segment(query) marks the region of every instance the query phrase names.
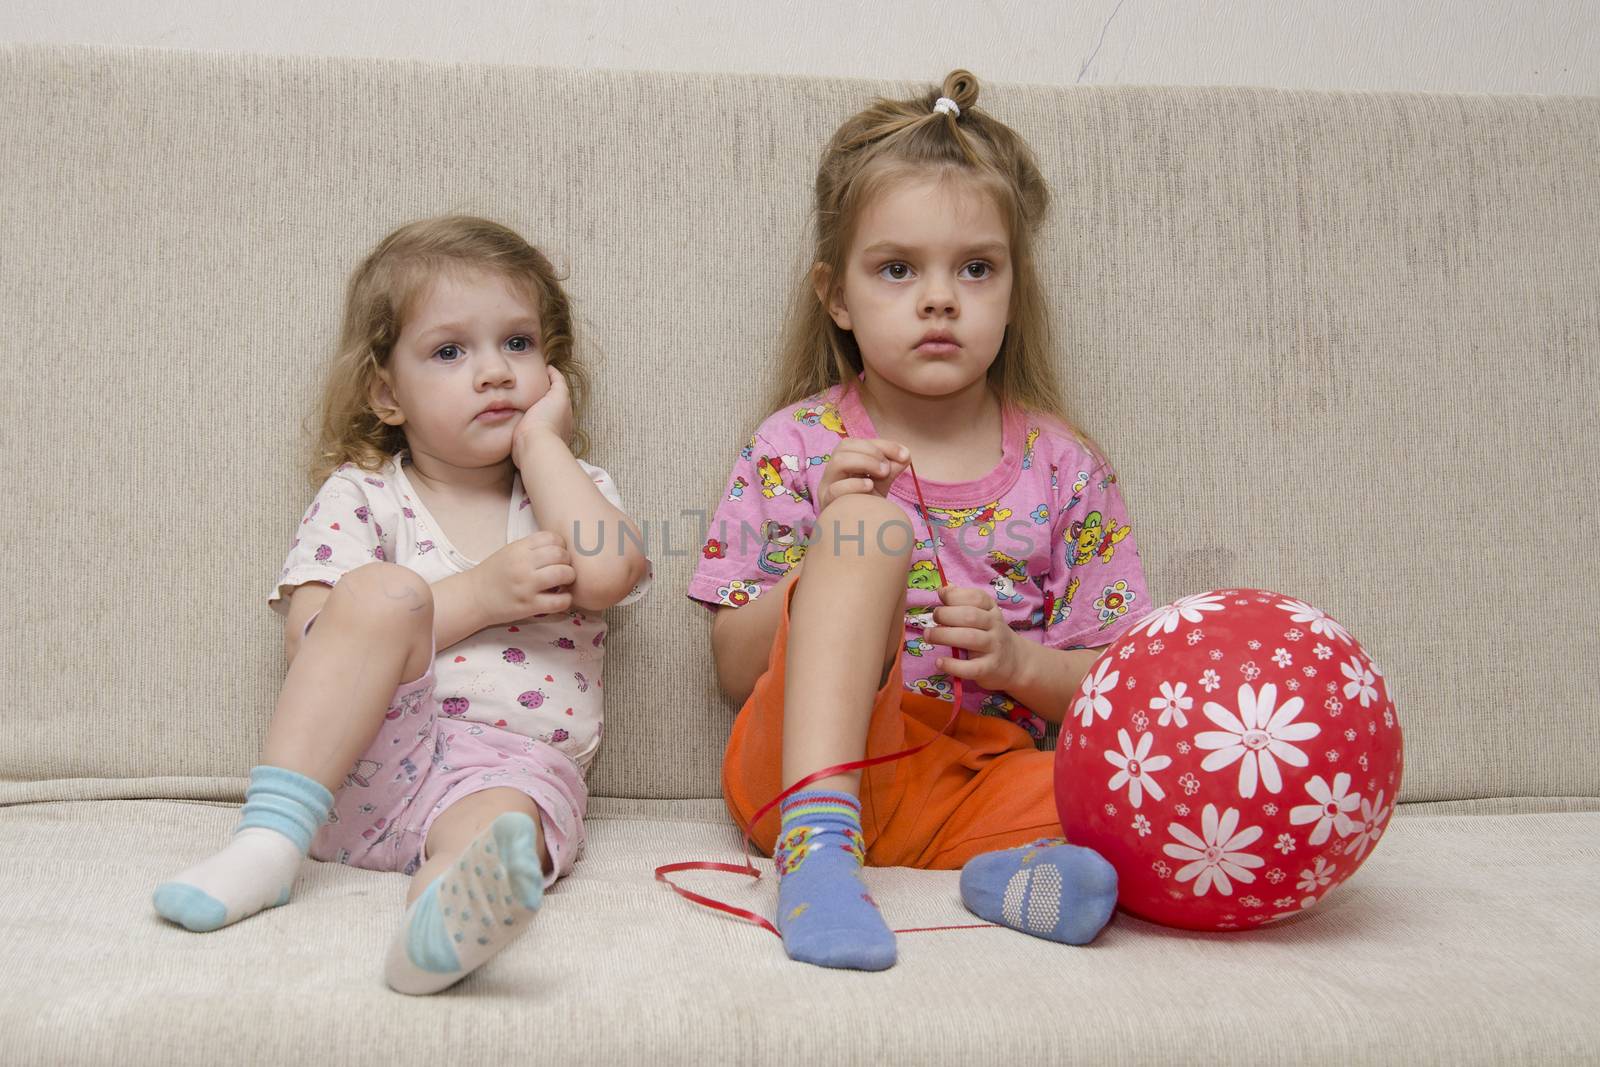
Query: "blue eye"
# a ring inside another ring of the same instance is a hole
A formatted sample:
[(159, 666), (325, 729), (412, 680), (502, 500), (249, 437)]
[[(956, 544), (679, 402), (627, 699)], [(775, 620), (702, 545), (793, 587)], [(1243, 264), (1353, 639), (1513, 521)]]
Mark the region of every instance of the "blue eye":
[(911, 276), (911, 270), (909, 266), (901, 262), (892, 262), (881, 267), (878, 274), (888, 280), (897, 281), (905, 280)]
[(994, 272), (991, 265), (982, 261), (974, 261), (963, 268), (962, 275), (976, 280), (980, 280), (989, 276)]
[(458, 357), (464, 356), (464, 352), (459, 345), (452, 343), (441, 346), (433, 355), (445, 363), (451, 363), (459, 361)]
[(524, 335), (519, 335), (509, 339), (506, 343), (508, 349), (513, 352), (519, 353), (531, 351), (534, 347), (534, 343), (532, 339)]

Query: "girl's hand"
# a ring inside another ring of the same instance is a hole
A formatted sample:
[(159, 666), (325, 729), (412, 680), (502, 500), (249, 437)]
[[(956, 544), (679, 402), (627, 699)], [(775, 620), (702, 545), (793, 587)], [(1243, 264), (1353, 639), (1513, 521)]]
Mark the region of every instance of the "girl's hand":
[(506, 545), (468, 572), (474, 582), (474, 595), (489, 626), (511, 623), (536, 615), (563, 613), (571, 610), (571, 595), (567, 590), (577, 577), (564, 538), (554, 531), (540, 531)]
[(908, 465), (910, 458), (909, 451), (903, 446), (888, 440), (844, 438), (833, 452), (820, 481), (817, 497), (819, 513), (840, 496), (856, 493), (874, 493), (885, 497), (894, 480)]
[(973, 682), (991, 691), (1009, 691), (1022, 673), (1026, 639), (1019, 636), (1008, 626), (999, 607), (988, 592), (979, 588), (946, 586), (938, 590), (943, 605), (933, 611), (933, 620), (937, 625), (928, 629), (924, 636), (928, 642), (966, 651), (969, 658), (940, 657), (936, 663), (936, 670)]
[(519, 458), (535, 433), (546, 430), (554, 433), (562, 442), (570, 442), (575, 427), (569, 390), (563, 375), (555, 368), (547, 366), (548, 388), (544, 395), (524, 412), (514, 433), (512, 454), (519, 469), (524, 469)]

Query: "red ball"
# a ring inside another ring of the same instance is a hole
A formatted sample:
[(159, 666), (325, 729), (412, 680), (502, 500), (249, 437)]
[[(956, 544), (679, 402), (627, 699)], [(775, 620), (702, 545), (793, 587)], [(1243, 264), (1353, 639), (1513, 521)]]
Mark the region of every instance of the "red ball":
[(1186, 596), (1145, 616), (1091, 666), (1062, 726), (1055, 762), (1056, 800), (1067, 840), (1099, 851), (1119, 872), (1119, 905), (1131, 914), (1158, 923), (1201, 931), (1251, 928), (1304, 912), (1351, 875), (1369, 855), (1388, 824), (1403, 775), (1402, 733), (1386, 678), (1358, 641), (1337, 621), (1309, 604), (1261, 589), (1228, 589)]

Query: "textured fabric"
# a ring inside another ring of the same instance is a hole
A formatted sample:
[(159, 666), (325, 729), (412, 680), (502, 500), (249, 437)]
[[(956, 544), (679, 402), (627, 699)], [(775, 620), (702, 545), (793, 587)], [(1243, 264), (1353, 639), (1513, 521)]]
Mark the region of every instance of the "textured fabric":
[[(949, 675), (936, 670), (937, 656), (948, 653), (923, 638), (939, 603), (940, 566), (950, 586), (988, 589), (1013, 629), (1032, 641), (1053, 648), (1104, 647), (1121, 638), (1151, 607), (1131, 522), (1111, 470), (1103, 468), (1080, 442), (1051, 422), (1014, 409), (1002, 414), (1002, 459), (984, 478), (947, 484), (905, 470), (891, 484), (888, 497), (904, 511), (904, 529), (840, 531), (839, 551), (851, 551), (849, 537), (888, 546), (911, 544), (900, 674), (905, 688), (949, 700), (953, 692)], [(803, 557), (818, 520), (818, 487), (833, 452), (846, 437), (871, 439), (879, 437), (855, 387), (835, 387), (767, 416), (737, 457), (688, 588), (691, 597), (713, 605), (739, 607), (772, 588)], [(1008, 695), (967, 682), (963, 690), (964, 709), (1005, 718), (1042, 739), (1046, 720)]]
[[(732, 828), (700, 822), (592, 819), (590, 852), (575, 872), (548, 892), (532, 932), (435, 1005), (393, 996), (381, 981), (381, 956), (399, 919), (406, 881), (395, 875), (307, 863), (291, 904), (204, 937), (167, 926), (148, 911), (148, 885), (191, 855), (194, 840), (226, 834), (237, 808), (153, 801), (45, 804), (0, 810), (0, 833), (9, 855), (48, 856), (50, 861), (0, 864), (0, 895), (31, 904), (26, 923), (8, 912), (0, 942), (0, 1021), (8, 1059), (21, 1063), (214, 1064), (220, 1062), (496, 1062), (512, 1047), (521, 1061), (608, 1065), (796, 1062), (799, 1047), (810, 1061), (848, 1064), (929, 1063), (1529, 1064), (1580, 1063), (1600, 1059), (1592, 990), (1600, 939), (1600, 813), (1399, 816), (1366, 866), (1303, 918), (1245, 935), (1184, 933), (1117, 916), (1089, 949), (1074, 949), (997, 928), (898, 934), (899, 960), (892, 970), (870, 976), (794, 965), (771, 933), (688, 904), (649, 877), (652, 866), (685, 858), (734, 859), (740, 844)], [(870, 870), (873, 896), (894, 929), (974, 923), (959, 901), (956, 872)], [(771, 916), (778, 888), (769, 863), (759, 883), (710, 874), (679, 876), (687, 886)], [(139, 844), (112, 864), (103, 862), (107, 841)], [(653, 808), (696, 814), (705, 807), (682, 801)], [(584, 1019), (580, 1027), (550, 1027), (549, 1019)], [(223, 1010), (248, 1000), (252, 1013)]]
[[(607, 627), (603, 616), (572, 611), (523, 619), (483, 629), (434, 656), (434, 702), (453, 719), (501, 727), (546, 744), (586, 768), (598, 749), (603, 726), (601, 673)], [(482, 561), (467, 558), (453, 545), (412, 484), (403, 453), (370, 472), (346, 463), (331, 474), (305, 511), (268, 601), (276, 612), (286, 613), (293, 588), (311, 581), (333, 586), (348, 571), (379, 560), (410, 568), (431, 584), (467, 571)], [(506, 504), (506, 542), (517, 541), (539, 530), (518, 474)], [(608, 472), (579, 460), (579, 464), (614, 507), (625, 509)], [(620, 603), (632, 603), (643, 596), (651, 583), (648, 575)]]
[[(957, 868), (978, 854), (1061, 832), (1053, 785), (1053, 753), (1038, 751), (1026, 731), (1004, 719), (963, 713), (950, 725), (951, 703), (902, 686), (898, 659), (873, 698), (865, 755), (869, 758), (927, 745), (917, 754), (862, 769), (859, 789), (867, 864), (942, 869)], [(741, 827), (750, 827), (756, 813), (781, 792), (784, 703), (790, 600), (805, 575), (784, 588), (782, 612), (764, 672), (737, 717), (723, 761), (723, 789), (729, 811)], [(752, 827), (752, 840), (772, 854), (780, 826), (779, 811), (773, 808)]]
[[(704, 521), (681, 513), (717, 499), (731, 456), (763, 413), (782, 310), (800, 275), (808, 188), (827, 134), (874, 95), (910, 86), (854, 80), (586, 72), (371, 61), (21, 47), (0, 50), (0, 247), (4, 248), (0, 477), (9, 514), (0, 559), (0, 677), (8, 720), (0, 778), (193, 778), (196, 792), (252, 766), (283, 672), (277, 620), (249, 607), (289, 541), (307, 499), (304, 436), (350, 268), (393, 225), (445, 210), (471, 210), (513, 224), (565, 266), (595, 384), (581, 423), (653, 538), (659, 589), (685, 588)], [(1028, 138), (1056, 195), (1040, 252), (1073, 408), (1116, 465), (1155, 600), (1236, 583), (1273, 588), (1325, 607), (1350, 626), (1395, 679), (1410, 752), (1404, 800), (1600, 792), (1600, 584), (1593, 575), (1600, 376), (1600, 99), (1194, 87), (1021, 88), (986, 80), (980, 103)], [(716, 693), (702, 607), (657, 595), (612, 613), (606, 671), (607, 737), (589, 778), (593, 792), (622, 797), (713, 797), (733, 708)], [(200, 484), (230, 491), (155, 505)], [(59, 360), (64, 338), (96, 339)]]

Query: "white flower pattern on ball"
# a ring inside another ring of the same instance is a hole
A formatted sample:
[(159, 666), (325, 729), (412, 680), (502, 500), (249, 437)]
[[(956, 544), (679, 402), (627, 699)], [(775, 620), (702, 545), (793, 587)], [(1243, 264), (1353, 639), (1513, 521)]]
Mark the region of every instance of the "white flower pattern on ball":
[(1223, 610), (1222, 597), (1213, 593), (1202, 593), (1182, 597), (1171, 604), (1150, 613), (1148, 625), (1142, 619), (1139, 625), (1144, 627), (1144, 636), (1155, 637), (1160, 633), (1174, 633), (1180, 622), (1198, 623), (1203, 621), (1203, 613)]
[(1360, 803), (1360, 795), (1348, 792), (1352, 777), (1347, 773), (1342, 772), (1335, 774), (1331, 785), (1318, 774), (1306, 784), (1306, 792), (1315, 803), (1295, 806), (1290, 812), (1290, 824), (1297, 826), (1315, 823), (1308, 837), (1308, 843), (1314, 846), (1323, 844), (1333, 831), (1337, 831), (1341, 838), (1349, 836), (1359, 825), (1346, 814), (1356, 809)]
[(1318, 608), (1300, 601), (1287, 598), (1276, 605), (1279, 609), (1290, 613), (1291, 621), (1297, 624), (1305, 624), (1313, 634), (1335, 638), (1346, 644), (1353, 644), (1351, 637), (1345, 628)]
[(1111, 716), (1112, 706), (1106, 694), (1115, 689), (1120, 677), (1119, 672), (1110, 670), (1111, 660), (1102, 657), (1096, 670), (1085, 677), (1081, 687), (1081, 694), (1074, 705), (1074, 714), (1081, 717), (1081, 726), (1086, 728), (1091, 725), (1096, 715), (1106, 720)]
[(1275, 794), (1282, 790), (1282, 779), (1277, 760), (1299, 767), (1307, 766), (1310, 760), (1293, 742), (1306, 741), (1318, 735), (1321, 727), (1315, 723), (1294, 721), (1304, 707), (1304, 700), (1296, 695), (1277, 707), (1277, 686), (1268, 682), (1258, 692), (1250, 684), (1241, 685), (1238, 691), (1239, 714), (1213, 701), (1205, 703), (1204, 713), (1220, 730), (1200, 733), (1193, 738), (1196, 747), (1213, 751), (1202, 763), (1202, 769), (1212, 773), (1239, 762), (1238, 790), (1241, 798), (1250, 799), (1256, 794), (1258, 782)]
[(1300, 880), (1297, 884), (1297, 889), (1304, 893), (1314, 893), (1319, 889), (1328, 885), (1337, 868), (1328, 864), (1324, 858), (1318, 856), (1314, 862), (1314, 868), (1304, 869), (1300, 872)]
[(1202, 813), (1202, 834), (1198, 835), (1180, 823), (1169, 823), (1168, 832), (1176, 841), (1163, 846), (1163, 853), (1174, 859), (1191, 861), (1177, 871), (1175, 876), (1178, 882), (1194, 881), (1194, 896), (1203, 896), (1215, 887), (1222, 896), (1232, 896), (1233, 882), (1254, 883), (1255, 876), (1250, 869), (1265, 866), (1265, 859), (1243, 850), (1261, 837), (1263, 832), (1259, 825), (1239, 830), (1240, 813), (1231, 807), (1219, 815), (1215, 805), (1207, 803)]
[(1148, 791), (1151, 797), (1158, 801), (1164, 799), (1165, 791), (1150, 774), (1168, 767), (1172, 762), (1170, 756), (1149, 756), (1155, 735), (1148, 733), (1142, 734), (1136, 747), (1126, 730), (1119, 729), (1117, 735), (1121, 753), (1105, 750), (1104, 759), (1118, 769), (1108, 782), (1108, 788), (1114, 792), (1126, 785), (1129, 793), (1129, 800), (1134, 809), (1141, 806), (1144, 792)]
[(1161, 695), (1148, 701), (1150, 710), (1161, 712), (1157, 721), (1158, 726), (1165, 727), (1174, 722), (1181, 728), (1186, 728), (1188, 724), (1186, 714), (1193, 706), (1194, 698), (1186, 695), (1187, 685), (1181, 682), (1174, 685), (1168, 682), (1161, 682), (1159, 687)]
[(1352, 657), (1348, 662), (1340, 665), (1341, 672), (1347, 680), (1344, 690), (1345, 697), (1349, 699), (1358, 699), (1363, 708), (1368, 708), (1376, 698), (1375, 679), (1373, 673), (1364, 666), (1358, 658)]

